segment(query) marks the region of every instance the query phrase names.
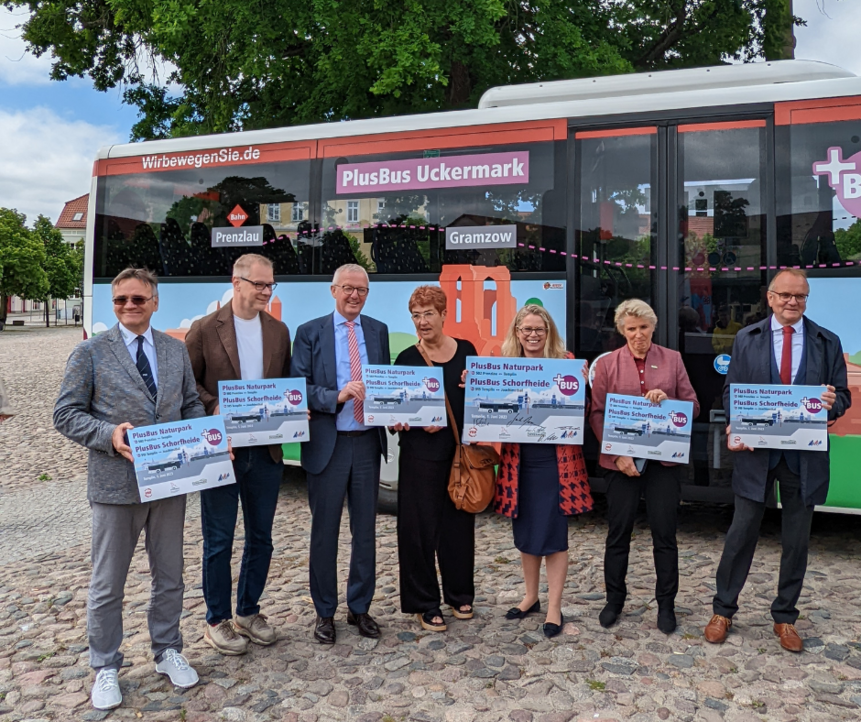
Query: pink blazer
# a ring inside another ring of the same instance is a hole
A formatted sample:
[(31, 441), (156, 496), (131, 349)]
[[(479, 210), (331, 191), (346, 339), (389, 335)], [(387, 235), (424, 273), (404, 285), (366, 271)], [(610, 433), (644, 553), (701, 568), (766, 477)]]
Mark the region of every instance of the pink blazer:
[[(597, 439), (602, 441), (606, 395), (610, 393), (637, 396), (641, 395), (640, 375), (630, 350), (625, 346), (597, 360), (592, 390), (591, 410), (589, 414), (589, 423)], [(645, 360), (644, 388), (648, 390), (661, 389), (672, 399), (692, 401), (694, 406), (693, 418), (699, 416), (700, 406), (679, 352), (652, 343)], [(617, 470), (615, 460), (619, 457), (601, 453), (599, 463), (604, 469)]]

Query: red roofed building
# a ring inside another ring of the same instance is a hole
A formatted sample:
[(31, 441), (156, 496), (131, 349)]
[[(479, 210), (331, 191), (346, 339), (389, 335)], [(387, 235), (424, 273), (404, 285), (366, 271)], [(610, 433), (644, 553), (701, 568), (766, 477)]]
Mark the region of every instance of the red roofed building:
[(73, 244), (84, 240), (86, 229), (89, 194), (85, 194), (66, 203), (55, 225), (56, 228), (61, 231), (64, 241), (68, 243)]

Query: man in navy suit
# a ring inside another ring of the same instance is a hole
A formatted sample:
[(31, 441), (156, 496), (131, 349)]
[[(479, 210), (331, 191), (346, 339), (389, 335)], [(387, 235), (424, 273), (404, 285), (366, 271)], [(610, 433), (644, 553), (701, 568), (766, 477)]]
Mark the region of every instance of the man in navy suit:
[(361, 374), (361, 364), (390, 364), (388, 329), (383, 323), (361, 314), (369, 292), (369, 280), (366, 271), (356, 264), (348, 264), (336, 269), (330, 291), (335, 301), (335, 312), (300, 325), (296, 332), (291, 369), (292, 376), (306, 378), (309, 407), (311, 411), (310, 440), (302, 445), (301, 460), (307, 475), (309, 503), (312, 515), (310, 554), (310, 590), (317, 614), (314, 636), (321, 644), (335, 644), (334, 615), (338, 605), (337, 552), (341, 517), (345, 496), (347, 500), (352, 536), (352, 551), (347, 589), (348, 623), (357, 626), (361, 636), (376, 638), (380, 635), (379, 627), (368, 612), (375, 588), (375, 528), (381, 454), (386, 450), (385, 428), (365, 426), (362, 405), (366, 394)]
[[(723, 643), (738, 607), (738, 598), (750, 570), (766, 502), (775, 482), (779, 483), (782, 524), (781, 536), (782, 549), (777, 596), (771, 606), (775, 632), (783, 648), (796, 653), (803, 650), (803, 642), (793, 626), (800, 613), (796, 607), (806, 571), (810, 531), (814, 506), (825, 502), (829, 483), (829, 452), (751, 449), (728, 438), (728, 449), (745, 454), (734, 464), (733, 487), (735, 498), (734, 514), (716, 576), (716, 593), (713, 600), (713, 616), (703, 634), (710, 643)], [(793, 384), (823, 387), (820, 398), (831, 422), (843, 415), (851, 404), (846, 365), (841, 344), (837, 336), (803, 316), (810, 289), (805, 271), (785, 268), (774, 276), (768, 290), (768, 302), (774, 314), (770, 317), (737, 333), (723, 394), (724, 408), (729, 410), (729, 384)]]

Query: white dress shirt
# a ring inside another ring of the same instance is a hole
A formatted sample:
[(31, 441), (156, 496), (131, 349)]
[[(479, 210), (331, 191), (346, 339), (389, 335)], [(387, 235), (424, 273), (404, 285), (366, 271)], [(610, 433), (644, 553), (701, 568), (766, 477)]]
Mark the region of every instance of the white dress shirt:
[[(795, 332), (791, 337), (792, 343), (791, 378), (794, 382), (800, 365), (803, 351), (803, 317), (796, 324), (791, 325)], [(772, 338), (775, 357), (778, 370), (780, 370), (783, 350), (783, 326), (772, 314), (771, 319)]]
[[(144, 353), (148, 360), (152, 373), (153, 382), (158, 386), (158, 375), (157, 356), (154, 344), (151, 325), (142, 335), (144, 338), (143, 349)], [(137, 342), (138, 334), (135, 334), (119, 323), (119, 327), (125, 344), (131, 356), (133, 363), (137, 365), (137, 354), (138, 346)]]

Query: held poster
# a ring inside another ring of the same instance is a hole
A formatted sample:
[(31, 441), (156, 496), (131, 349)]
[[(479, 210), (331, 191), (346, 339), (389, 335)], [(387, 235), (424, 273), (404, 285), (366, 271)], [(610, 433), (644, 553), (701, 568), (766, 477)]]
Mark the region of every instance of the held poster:
[(613, 394), (607, 394), (606, 401), (602, 446), (602, 453), (680, 463), (689, 462), (693, 412), (693, 402), (668, 399), (659, 404), (654, 404), (642, 397)]
[(371, 426), (389, 426), (399, 423), (408, 424), (412, 427), (447, 426), (447, 420), (442, 369), (428, 366), (414, 367), (379, 365), (362, 365), (362, 372), (366, 393), (364, 405), (365, 424)]
[(828, 413), (822, 404), (820, 395), (825, 388), (820, 386), (754, 385), (730, 384), (730, 439), (733, 445), (743, 444), (752, 448), (762, 448), (804, 451), (826, 451), (828, 447)]
[(579, 445), (583, 444), (585, 403), (585, 382), (583, 373), (586, 362), (582, 360), (565, 359), (486, 357), (468, 357), (464, 417), (464, 442), (517, 442)]
[(227, 438), (222, 417), (212, 416), (136, 428), (128, 431), (129, 445), (132, 451), (141, 501), (145, 502), (229, 484), (236, 482), (228, 448)]
[(241, 447), (309, 441), (306, 383), (305, 378), (288, 378), (284, 379), (266, 379), (250, 381), (218, 381), (220, 414), (224, 421), (225, 428), (234, 447)]

